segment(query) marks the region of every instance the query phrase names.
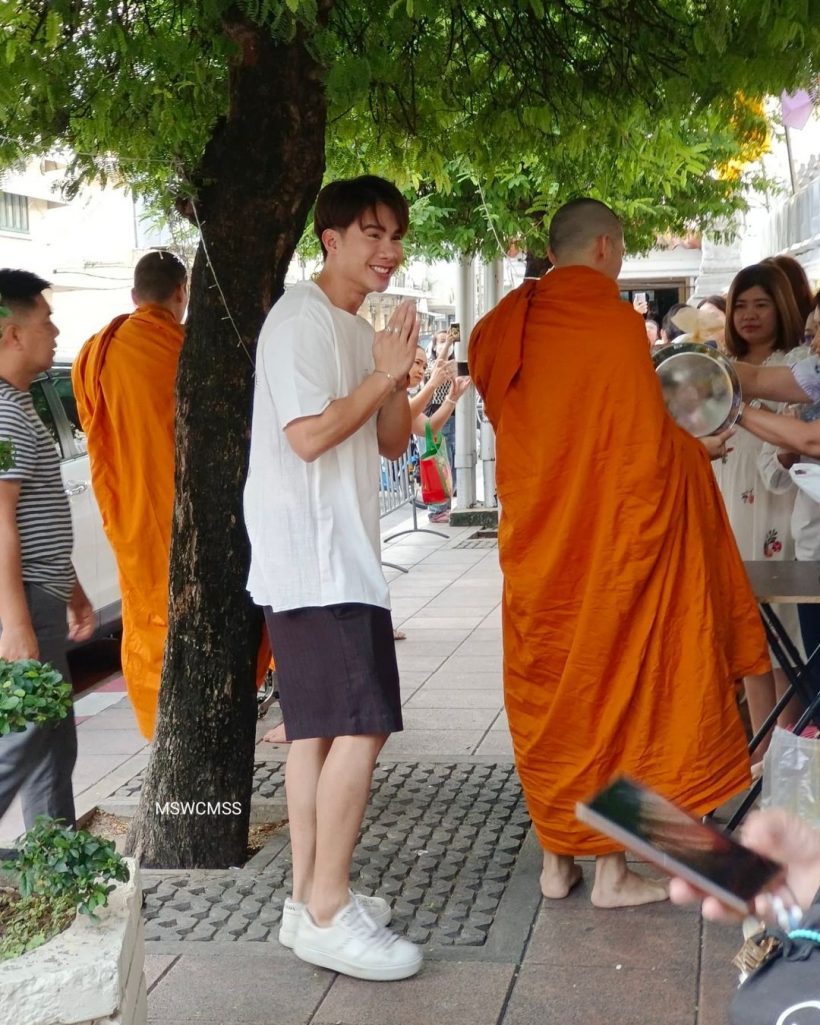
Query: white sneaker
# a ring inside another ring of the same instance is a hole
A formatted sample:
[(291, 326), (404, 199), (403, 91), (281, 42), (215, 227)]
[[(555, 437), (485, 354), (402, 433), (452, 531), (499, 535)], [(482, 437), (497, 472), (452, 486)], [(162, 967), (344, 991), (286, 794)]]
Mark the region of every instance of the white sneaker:
[[(280, 944), (293, 949), (302, 914), (305, 905), (288, 897), (283, 904), (281, 921), (278, 936)], [(381, 897), (360, 894), (356, 894), (350, 891), (351, 899), (356, 901), (361, 908), (370, 916), (377, 925), (384, 926), (388, 925), (392, 916), (392, 910), (389, 904)]]
[(295, 954), (304, 961), (352, 977), (373, 981), (391, 981), (407, 978), (417, 973), (422, 965), (422, 955), (419, 947), (378, 924), (353, 900), (334, 916), (330, 926), (323, 928), (316, 925), (306, 908), (303, 911), (294, 947)]

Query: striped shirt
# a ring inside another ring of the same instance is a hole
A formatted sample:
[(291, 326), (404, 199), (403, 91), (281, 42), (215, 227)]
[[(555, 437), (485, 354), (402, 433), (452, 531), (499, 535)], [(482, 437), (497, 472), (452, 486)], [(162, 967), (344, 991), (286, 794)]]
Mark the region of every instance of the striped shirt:
[(75, 581), (75, 575), (71, 560), (73, 536), (70, 508), (61, 477), (60, 460), (53, 439), (35, 411), (31, 394), (19, 390), (0, 377), (0, 440), (11, 441), (13, 466), (0, 472), (0, 480), (21, 481), (16, 518), (21, 550), (23, 582), (37, 584), (52, 595), (66, 601), (70, 599)]

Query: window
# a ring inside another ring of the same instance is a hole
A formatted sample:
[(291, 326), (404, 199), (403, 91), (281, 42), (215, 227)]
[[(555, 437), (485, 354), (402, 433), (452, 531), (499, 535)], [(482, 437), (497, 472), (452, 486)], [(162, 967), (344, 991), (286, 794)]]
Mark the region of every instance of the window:
[(28, 197), (4, 192), (0, 192), (0, 230), (10, 231), (25, 234), (29, 233)]
[(58, 429), (44, 390), (43, 382), (39, 381), (33, 384), (30, 389), (35, 410), (44, 424), (52, 438), (58, 453), (62, 456), (61, 448)]
[(75, 444), (79, 452), (85, 454), (87, 450), (86, 436), (79, 419), (76, 400), (74, 396), (70, 373), (61, 369), (53, 369), (50, 373), (52, 384), (66, 414)]

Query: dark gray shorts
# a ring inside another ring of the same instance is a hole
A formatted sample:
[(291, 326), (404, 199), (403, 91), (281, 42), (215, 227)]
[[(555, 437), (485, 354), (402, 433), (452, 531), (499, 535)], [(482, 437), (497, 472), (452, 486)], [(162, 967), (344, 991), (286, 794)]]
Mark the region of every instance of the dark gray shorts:
[(310, 607), (274, 613), (268, 606), (264, 611), (278, 676), (280, 700), (288, 740), (358, 735), (388, 734), (403, 729), (398, 672), (390, 610), (355, 602), (321, 607)]

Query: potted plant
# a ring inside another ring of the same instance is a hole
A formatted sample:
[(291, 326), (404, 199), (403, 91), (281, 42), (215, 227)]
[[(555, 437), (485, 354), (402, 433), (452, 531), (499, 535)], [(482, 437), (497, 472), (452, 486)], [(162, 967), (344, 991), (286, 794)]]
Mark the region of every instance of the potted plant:
[[(14, 885), (0, 889), (0, 1021), (24, 1025), (61, 1025), (65, 1023), (102, 1023), (115, 1019), (119, 1025), (143, 1025), (148, 1014), (144, 972), (144, 947), (139, 878), (136, 864), (120, 856), (112, 843), (80, 830), (68, 829), (42, 816), (19, 841), (15, 856), (3, 865)], [(31, 660), (12, 662), (0, 660), (0, 736), (66, 717), (72, 702), (71, 688), (51, 666)]]

